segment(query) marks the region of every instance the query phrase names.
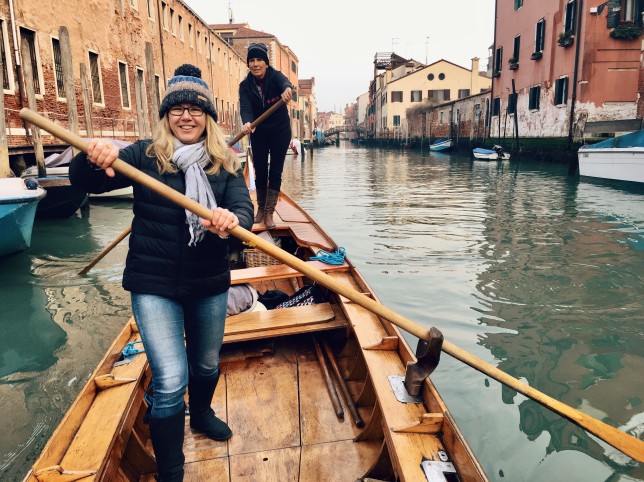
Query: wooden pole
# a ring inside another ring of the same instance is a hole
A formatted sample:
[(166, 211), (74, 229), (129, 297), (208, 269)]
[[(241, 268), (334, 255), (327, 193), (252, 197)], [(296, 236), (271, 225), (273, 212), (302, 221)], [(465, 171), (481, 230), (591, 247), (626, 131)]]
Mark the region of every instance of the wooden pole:
[(314, 335), (313, 340), (317, 358), (323, 374), (325, 381), (328, 393), (335, 411), (337, 418), (344, 418), (344, 412), (335, 386), (333, 382), (325, 359), (316, 337)]
[[(59, 28), (59, 39), (63, 77), (67, 102), (69, 126), (69, 130), (75, 134), (79, 134), (79, 126), (74, 77), (73, 70), (72, 53), (70, 39), (68, 31), (64, 25)], [(75, 155), (78, 153), (78, 149), (72, 148), (72, 154)]]
[[(534, 400), (591, 433), (639, 462), (644, 462), (644, 442), (620, 430), (552, 398), (449, 342), (444, 340), (442, 347), (443, 351), (483, 373)], [(257, 248), (335, 292), (340, 294), (366, 309), (388, 320), (395, 325), (413, 335), (424, 340), (431, 341), (431, 331), (412, 321), (343, 283), (241, 227), (237, 226), (228, 232), (250, 245)], [(204, 219), (212, 219), (213, 212), (209, 209), (121, 160), (117, 159), (111, 166), (114, 170), (163, 196)], [(76, 145), (81, 151), (86, 151), (87, 142), (34, 112), (24, 108), (19, 112), (22, 118), (42, 128), (71, 145)]]
[[(6, 178), (12, 175), (9, 158), (6, 131), (6, 124), (4, 102), (4, 94), (0, 92), (0, 178)], [(0, 72), (3, 72), (3, 67), (2, 56), (0, 56)]]
[(80, 65), (80, 73), (82, 93), (84, 108), (84, 113), (86, 128), (86, 137), (93, 139), (94, 135), (92, 113), (92, 102), (86, 65), (81, 62)]
[[(21, 57), (23, 68), (23, 77), (28, 100), (29, 109), (35, 112), (37, 111), (37, 107), (33, 83), (33, 74), (30, 53), (29, 45), (27, 41), (21, 41)], [(32, 125), (31, 128), (36, 160), (38, 171), (38, 177), (42, 178), (46, 177), (46, 171), (44, 159), (44, 152), (40, 134), (40, 130), (36, 125)]]
[(114, 240), (90, 263), (77, 274), (84, 275), (94, 266), (107, 254), (127, 236), (130, 234), (132, 228), (131, 229), (131, 225)]
[(326, 353), (347, 405), (357, 427), (364, 427), (364, 422), (361, 417), (346, 383), (337, 365), (337, 363), (331, 349), (326, 341), (324, 339), (322, 342), (325, 352)]

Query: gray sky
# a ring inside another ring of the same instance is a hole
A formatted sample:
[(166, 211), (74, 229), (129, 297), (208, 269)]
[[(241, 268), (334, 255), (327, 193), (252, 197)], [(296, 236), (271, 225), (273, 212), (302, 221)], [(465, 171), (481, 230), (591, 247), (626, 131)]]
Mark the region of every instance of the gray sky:
[(394, 52), (403, 57), (429, 63), (444, 59), (467, 68), (471, 68), (471, 57), (481, 58), (481, 70), (487, 66), (488, 48), (493, 42), (494, 20), (494, 0), (396, 0), (385, 5), (377, 0), (324, 0), (317, 2), (286, 2), (280, 0), (207, 0), (183, 0), (208, 24), (228, 22), (230, 5), (235, 23), (248, 23), (251, 28), (275, 35), (281, 43), (289, 46), (299, 59), (299, 78), (315, 77), (316, 97), (319, 110), (343, 113), (345, 104), (354, 102), (358, 96), (366, 92), (373, 77), (373, 59), (377, 52)]

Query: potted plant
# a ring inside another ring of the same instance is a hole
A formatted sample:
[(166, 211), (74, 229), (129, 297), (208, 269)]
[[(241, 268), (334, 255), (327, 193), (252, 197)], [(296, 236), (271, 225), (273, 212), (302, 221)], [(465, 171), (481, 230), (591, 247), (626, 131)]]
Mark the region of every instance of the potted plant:
[(508, 58), (509, 68), (511, 70), (516, 70), (519, 66), (518, 58), (512, 57), (509, 60)]
[(557, 41), (559, 46), (566, 47), (571, 46), (574, 42), (574, 36), (571, 30), (562, 32), (559, 36), (558, 41)]
[(530, 58), (532, 60), (537, 60), (542, 58), (543, 54), (543, 51), (533, 52)]
[(642, 34), (642, 28), (635, 23), (631, 21), (620, 21), (615, 28), (611, 30), (610, 35), (612, 38), (619, 39), (638, 39)]

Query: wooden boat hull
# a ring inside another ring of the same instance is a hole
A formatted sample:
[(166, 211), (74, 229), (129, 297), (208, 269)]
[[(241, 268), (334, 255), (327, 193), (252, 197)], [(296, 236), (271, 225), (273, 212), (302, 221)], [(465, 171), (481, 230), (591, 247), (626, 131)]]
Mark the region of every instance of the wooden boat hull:
[(31, 244), (32, 231), (37, 205), (46, 196), (46, 191), (41, 188), (34, 190), (27, 190), (22, 179), (18, 178), (0, 179), (0, 257), (4, 257), (29, 248)]
[[(324, 303), (239, 314), (227, 318), (220, 367), (222, 375), (212, 403), (215, 412), (229, 424), (235, 435), (226, 442), (215, 442), (192, 430), (186, 417), (186, 481), (274, 480), (315, 481), (354, 480), (365, 477), (383, 480), (418, 481), (427, 479), (420, 463), (452, 463), (462, 480), (488, 480), (430, 379), (423, 380), (417, 402), (401, 403), (392, 389), (391, 377), (404, 377), (407, 364), (415, 361), (414, 354), (395, 326), (342, 296), (324, 290)], [(87, 474), (87, 480), (152, 481), (155, 467), (147, 426), (143, 422), (144, 405), (143, 396), (151, 377), (144, 352), (125, 364), (116, 363), (125, 344), (140, 339), (134, 321), (129, 321), (61, 422), (25, 480), (34, 482), (47, 475)], [(331, 252), (338, 248), (323, 230), (287, 196), (282, 194), (276, 209), (276, 227), (270, 234), (305, 259), (320, 249)], [(275, 262), (249, 266), (250, 256), (246, 253), (247, 265), (231, 271), (232, 284), (250, 283), (260, 292), (277, 289), (291, 294), (312, 282), (293, 269)], [(306, 261), (341, 283), (378, 299), (356, 268), (347, 260), (339, 265)], [(344, 413), (340, 418), (333, 390)], [(254, 225), (254, 231), (262, 231), (264, 226)]]
[(437, 141), (431, 144), (430, 145), (429, 147), (431, 151), (441, 151), (448, 150), (453, 147), (454, 143), (452, 140), (444, 140), (439, 142)]

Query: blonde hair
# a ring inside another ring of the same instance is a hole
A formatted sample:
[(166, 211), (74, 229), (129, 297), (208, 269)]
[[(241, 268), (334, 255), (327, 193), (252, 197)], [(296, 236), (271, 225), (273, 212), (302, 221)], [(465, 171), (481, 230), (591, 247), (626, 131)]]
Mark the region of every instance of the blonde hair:
[[(218, 174), (221, 168), (230, 173), (236, 175), (241, 166), (241, 162), (232, 152), (228, 147), (221, 129), (210, 115), (207, 115), (206, 122), (204, 146), (211, 160), (211, 165), (205, 170), (206, 174), (213, 175)], [(164, 115), (158, 125), (154, 135), (153, 141), (147, 148), (146, 153), (149, 157), (156, 157), (159, 173), (174, 173), (178, 171), (177, 167), (172, 161), (175, 148), (174, 143), (175, 138), (171, 130), (167, 115)]]

